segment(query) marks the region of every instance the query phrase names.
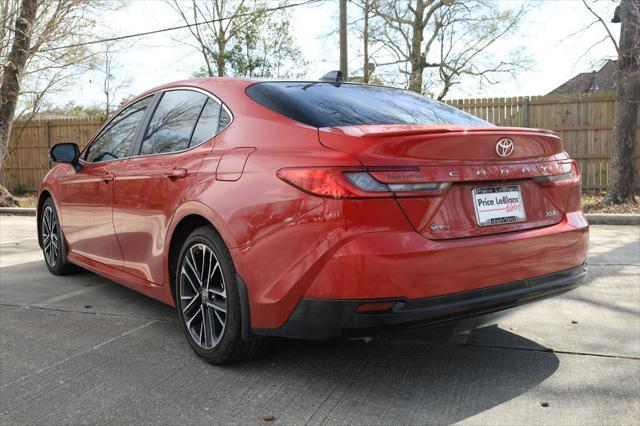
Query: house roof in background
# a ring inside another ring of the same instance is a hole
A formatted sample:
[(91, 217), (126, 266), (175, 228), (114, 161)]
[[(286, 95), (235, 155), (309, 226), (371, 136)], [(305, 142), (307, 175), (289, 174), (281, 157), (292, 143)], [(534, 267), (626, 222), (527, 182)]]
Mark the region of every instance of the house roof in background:
[(609, 60), (597, 71), (587, 72), (578, 74), (555, 89), (547, 94), (550, 95), (560, 95), (575, 94), (590, 93), (598, 91), (617, 91), (617, 61)]

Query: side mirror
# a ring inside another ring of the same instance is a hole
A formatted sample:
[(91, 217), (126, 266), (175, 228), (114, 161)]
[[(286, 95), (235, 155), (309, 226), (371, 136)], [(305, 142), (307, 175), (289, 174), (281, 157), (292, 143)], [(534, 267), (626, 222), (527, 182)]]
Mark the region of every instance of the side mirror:
[(79, 169), (79, 161), (80, 151), (78, 145), (74, 143), (61, 143), (53, 146), (49, 153), (50, 159), (55, 162), (62, 163), (67, 163), (72, 165), (77, 172)]

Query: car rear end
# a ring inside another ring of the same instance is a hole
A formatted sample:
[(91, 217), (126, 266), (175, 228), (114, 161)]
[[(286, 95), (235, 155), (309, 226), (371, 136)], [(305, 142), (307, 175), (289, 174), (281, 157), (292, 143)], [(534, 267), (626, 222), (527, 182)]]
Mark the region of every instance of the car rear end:
[(585, 278), (589, 228), (580, 207), (580, 175), (576, 163), (569, 158), (558, 135), (545, 130), (497, 127), (444, 105), (403, 91), (359, 85), (283, 83), (260, 83), (249, 88), (248, 95), (267, 108), (318, 128), (318, 143), (327, 148), (353, 156), (359, 165), (352, 167), (335, 167), (328, 163), (312, 167), (288, 167), (277, 170), (278, 177), (299, 190), (324, 200), (322, 216), (338, 218), (320, 262), (316, 263), (300, 300), (281, 327), (256, 330), (260, 333), (309, 338), (329, 338), (347, 334), (366, 334), (381, 327), (438, 323), (504, 309), (564, 292), (578, 285)]

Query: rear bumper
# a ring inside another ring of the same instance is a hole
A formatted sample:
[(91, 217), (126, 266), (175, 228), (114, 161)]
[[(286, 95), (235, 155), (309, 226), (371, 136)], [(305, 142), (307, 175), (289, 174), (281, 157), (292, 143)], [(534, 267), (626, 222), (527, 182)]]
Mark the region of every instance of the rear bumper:
[[(385, 328), (433, 325), (503, 310), (553, 296), (575, 288), (585, 280), (587, 273), (586, 263), (577, 267), (550, 274), (504, 284), (440, 296), (409, 300), (403, 298), (344, 300), (327, 300), (307, 298), (302, 299), (284, 325), (275, 329), (253, 329), (254, 334), (322, 340), (347, 336), (357, 336), (368, 335)], [(395, 306), (388, 311), (371, 313), (357, 313), (353, 311), (361, 304), (372, 302), (396, 302)]]
[(589, 227), (580, 211), (568, 213), (557, 225), (485, 236), (436, 241), (427, 239), (409, 226), (403, 216), (393, 226), (383, 227), (375, 225), (397, 219), (398, 207), (393, 200), (348, 201), (329, 200), (325, 204), (250, 246), (231, 250), (237, 270), (247, 284), (251, 329), (280, 329), (287, 323), (302, 300), (419, 300), (466, 292), (503, 284), (512, 283), (569, 269), (585, 263), (587, 255)]

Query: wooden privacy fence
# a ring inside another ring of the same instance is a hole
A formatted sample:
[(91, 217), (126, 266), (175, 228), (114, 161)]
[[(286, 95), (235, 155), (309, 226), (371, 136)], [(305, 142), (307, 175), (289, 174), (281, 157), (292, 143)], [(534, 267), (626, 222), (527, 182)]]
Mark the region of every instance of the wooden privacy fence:
[[(612, 133), (616, 96), (615, 92), (605, 92), (586, 95), (554, 97), (547, 96), (464, 99), (447, 101), (448, 104), (500, 126), (527, 127), (548, 129), (557, 132), (563, 140), (567, 152), (578, 162), (582, 175), (583, 192), (596, 192), (606, 189), (609, 172), (609, 163), (611, 151)], [(640, 147), (637, 146), (635, 155), (636, 171), (636, 186), (640, 181)], [(640, 127), (636, 132), (636, 141), (640, 136)]]
[[(450, 100), (449, 104), (500, 126), (543, 128), (553, 130), (560, 134), (570, 155), (578, 161), (583, 177), (583, 191), (590, 192), (606, 189), (609, 166), (615, 98), (615, 93), (596, 93), (596, 94), (567, 97), (550, 97), (546, 96)], [(101, 124), (100, 119), (88, 118), (35, 121), (28, 123), (15, 122), (11, 138), (11, 150), (0, 172), (0, 181), (12, 191), (35, 191), (50, 167), (47, 156), (48, 148), (59, 142), (76, 142), (82, 147)], [(637, 178), (635, 182), (640, 182), (640, 147), (635, 153)]]
[(50, 167), (48, 159), (48, 149), (55, 144), (63, 142), (75, 142), (82, 148), (93, 134), (102, 124), (101, 119), (91, 118), (79, 118), (77, 119), (56, 119), (44, 121), (38, 120), (27, 122), (16, 121), (13, 126), (9, 148), (9, 153), (0, 172), (0, 182), (12, 192), (30, 191), (36, 191)]

